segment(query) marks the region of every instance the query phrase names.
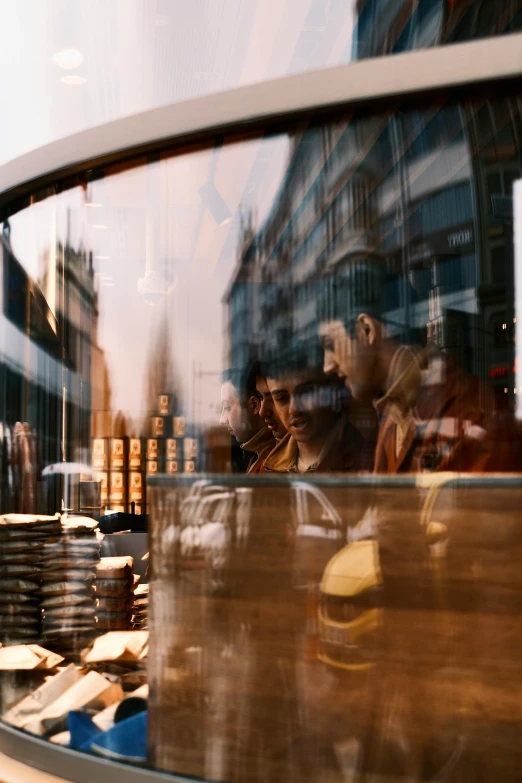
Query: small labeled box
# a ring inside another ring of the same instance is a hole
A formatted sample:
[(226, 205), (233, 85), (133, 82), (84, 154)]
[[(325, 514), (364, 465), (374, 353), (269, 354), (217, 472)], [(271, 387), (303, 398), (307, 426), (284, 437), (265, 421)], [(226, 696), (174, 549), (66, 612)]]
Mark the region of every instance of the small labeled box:
[(129, 438), (129, 452), (128, 463), (129, 469), (139, 469), (142, 467), (144, 460), (144, 452), (143, 443), (141, 438)]
[(121, 470), (125, 469), (125, 440), (122, 438), (111, 438), (110, 463), (111, 469)]
[(151, 433), (154, 438), (163, 437), (165, 433), (165, 419), (160, 416), (152, 416), (151, 419)]
[(195, 459), (198, 455), (198, 443), (197, 439), (193, 438), (184, 438), (184, 455), (185, 459), (190, 460)]
[(166, 463), (166, 473), (169, 474), (174, 474), (179, 472), (179, 465), (178, 461), (174, 460), (167, 460)]
[(126, 498), (126, 489), (125, 474), (121, 471), (112, 471), (110, 475), (110, 498), (111, 504), (114, 502), (119, 502), (124, 503)]
[(184, 472), (187, 473), (194, 473), (195, 471), (195, 462), (192, 460), (185, 460), (184, 466), (185, 464)]
[(147, 460), (157, 460), (159, 457), (159, 442), (157, 438), (148, 438), (147, 441), (147, 453), (146, 451)]
[(92, 466), (94, 469), (107, 470), (109, 465), (108, 458), (108, 448), (107, 439), (103, 438), (96, 438), (92, 440)]
[(166, 394), (161, 394), (159, 397), (159, 412), (160, 416), (168, 416), (170, 413), (170, 395)]
[(147, 460), (146, 467), (146, 471), (147, 475), (151, 475), (156, 474), (160, 471), (158, 469), (159, 465), (158, 464), (158, 460)]
[(173, 417), (173, 431), (174, 437), (179, 438), (185, 438), (185, 417)]
[(166, 451), (166, 460), (176, 460), (178, 455), (177, 442), (175, 438), (168, 438), (165, 443)]
[(96, 477), (100, 484), (101, 502), (103, 503), (107, 501), (108, 495), (108, 473), (104, 471), (97, 474)]
[(129, 501), (141, 502), (143, 499), (143, 490), (144, 486), (143, 477), (141, 472), (129, 472)]

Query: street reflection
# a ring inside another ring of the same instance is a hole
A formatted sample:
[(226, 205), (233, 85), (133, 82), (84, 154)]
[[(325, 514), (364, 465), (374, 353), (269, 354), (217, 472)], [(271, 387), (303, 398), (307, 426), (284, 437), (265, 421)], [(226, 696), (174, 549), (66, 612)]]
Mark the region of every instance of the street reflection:
[[(153, 641), (163, 652), (152, 660), (157, 695), (151, 712), (155, 765), (202, 778), (212, 768), (224, 780), (372, 780), (391, 775), (407, 780), (452, 779), (473, 780), (478, 768), (483, 780), (512, 779), (519, 761), (513, 731), (520, 714), (518, 681), (521, 629), (515, 619), (521, 604), (518, 562), (522, 541), (517, 520), (522, 491), (518, 477), (464, 477), (446, 472), (399, 484), (373, 480), (270, 479), (262, 487), (255, 477), (201, 487), (204, 506), (197, 519), (183, 511), (195, 490), (155, 486), (156, 521), (153, 548), (153, 611), (163, 616)], [(178, 545), (167, 550), (161, 531), (179, 525)], [(195, 529), (202, 520), (199, 539), (186, 531)], [(167, 675), (173, 665), (179, 673), (173, 682)]]

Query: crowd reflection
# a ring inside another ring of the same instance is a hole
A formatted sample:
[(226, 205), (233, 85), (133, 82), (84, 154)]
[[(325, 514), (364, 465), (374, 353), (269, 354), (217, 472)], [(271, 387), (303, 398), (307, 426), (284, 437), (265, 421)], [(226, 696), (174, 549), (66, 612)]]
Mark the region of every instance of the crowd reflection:
[[(382, 265), (368, 263), (352, 265), (324, 282), (318, 339), (286, 344), (275, 358), (256, 360), (244, 368), (226, 373), (222, 388), (222, 411), (220, 421), (250, 457), (246, 472), (323, 472), (370, 471), (387, 474), (444, 471), (471, 472), (511, 472), (520, 469), (520, 428), (510, 412), (496, 410), (495, 399), (488, 385), (460, 367), (455, 358), (432, 341), (401, 339), (400, 332), (390, 330), (383, 305), (384, 275)], [(357, 418), (363, 409), (367, 414), (373, 405), (374, 439), (363, 436), (357, 427)], [(320, 339), (323, 347), (322, 356), (318, 354)]]

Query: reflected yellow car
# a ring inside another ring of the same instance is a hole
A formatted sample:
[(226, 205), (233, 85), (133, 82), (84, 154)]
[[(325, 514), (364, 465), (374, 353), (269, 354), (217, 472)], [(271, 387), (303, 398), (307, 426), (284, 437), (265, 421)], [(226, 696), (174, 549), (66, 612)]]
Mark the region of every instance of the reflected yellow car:
[(358, 670), (371, 668), (375, 663), (383, 621), (383, 611), (381, 606), (382, 580), (376, 541), (357, 541), (349, 544), (337, 553), (327, 564), (321, 582), (318, 615), (319, 649), (318, 658), (325, 663), (343, 669)]

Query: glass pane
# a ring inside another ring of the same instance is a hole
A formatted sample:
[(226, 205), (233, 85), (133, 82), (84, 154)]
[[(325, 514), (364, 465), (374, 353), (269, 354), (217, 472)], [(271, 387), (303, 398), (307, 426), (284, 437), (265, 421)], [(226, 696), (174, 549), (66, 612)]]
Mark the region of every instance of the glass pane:
[[(1, 710), (6, 723), (72, 747), (207, 780), (247, 781), (365, 779), (385, 772), (403, 779), (436, 779), (454, 760), (464, 779), (509, 780), (518, 754), (487, 710), (487, 687), (516, 703), (519, 624), (502, 619), (519, 605), (517, 518), (520, 462), (519, 296), (518, 265), (520, 99), (515, 95), (343, 113), (289, 123), (278, 134), (234, 135), (188, 150), (175, 149), (87, 172), (30, 196), (24, 209), (7, 210), (1, 235), (0, 432), (0, 616)], [(77, 689), (42, 713), (19, 703), (46, 677), (49, 665), (57, 688)], [(22, 641), (36, 643), (58, 657), (26, 677), (17, 668), (42, 653), (11, 648)], [(125, 643), (99, 649), (110, 631), (126, 631)], [(481, 656), (487, 638), (496, 663), (489, 674)], [(494, 748), (483, 758), (484, 736)]]
[[(0, 131), (0, 162), (4, 162), (70, 134), (165, 105), (289, 75), (323, 69), (361, 59), (517, 32), (522, 29), (521, 0), (348, 0), (220, 0), (219, 4), (205, 0), (188, 3), (171, 0), (144, 2), (140, 0), (27, 0), (6, 5), (0, 37), (0, 64), (6, 75), (17, 60), (16, 79), (4, 79), (3, 94), (5, 106), (16, 106), (16, 113), (7, 113)], [(35, 110), (40, 120), (34, 123)]]

